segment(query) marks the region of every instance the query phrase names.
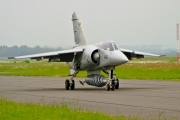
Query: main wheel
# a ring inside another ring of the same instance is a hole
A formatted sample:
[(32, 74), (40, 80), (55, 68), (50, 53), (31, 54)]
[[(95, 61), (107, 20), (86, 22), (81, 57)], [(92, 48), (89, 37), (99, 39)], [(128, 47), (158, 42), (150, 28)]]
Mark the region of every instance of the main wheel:
[(68, 90), (69, 90), (70, 84), (68, 78), (65, 82), (65, 89)]
[(119, 89), (119, 81), (120, 80), (116, 79), (115, 89)]
[(107, 84), (106, 86), (106, 90), (109, 91), (110, 89), (110, 84)]
[(115, 87), (115, 85), (113, 84), (111, 84), (111, 90), (114, 91)]
[(75, 86), (75, 83), (73, 79), (72, 81), (71, 90), (74, 90)]

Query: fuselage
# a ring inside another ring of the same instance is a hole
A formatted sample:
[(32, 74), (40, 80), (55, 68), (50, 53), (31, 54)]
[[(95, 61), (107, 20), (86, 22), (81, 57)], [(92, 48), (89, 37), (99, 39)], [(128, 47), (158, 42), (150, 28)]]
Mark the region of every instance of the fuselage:
[(75, 55), (73, 62), (69, 63), (70, 68), (78, 70), (98, 70), (114, 68), (114, 67), (125, 63), (129, 61), (127, 57), (121, 52), (114, 41), (109, 41), (107, 42), (103, 42), (91, 45), (84, 45), (75, 47), (74, 49), (79, 48), (83, 48), (83, 50), (84, 50), (82, 54), (79, 54)]

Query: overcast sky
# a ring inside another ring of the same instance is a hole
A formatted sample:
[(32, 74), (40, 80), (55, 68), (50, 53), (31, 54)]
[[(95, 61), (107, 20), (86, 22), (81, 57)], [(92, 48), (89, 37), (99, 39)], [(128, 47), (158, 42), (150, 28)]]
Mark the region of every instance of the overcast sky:
[(38, 45), (43, 46), (55, 47), (74, 46), (74, 41), (73, 28), (71, 19), (74, 11), (76, 12), (77, 16), (80, 20), (82, 29), (84, 33), (87, 43), (91, 44), (98, 42), (111, 40), (115, 41), (120, 45), (150, 45), (157, 44), (162, 45), (163, 48), (176, 48), (176, 30), (177, 18), (179, 17), (180, 22), (180, 0), (0, 0), (0, 45), (5, 45), (9, 46), (18, 45), (18, 46), (23, 45), (34, 46)]

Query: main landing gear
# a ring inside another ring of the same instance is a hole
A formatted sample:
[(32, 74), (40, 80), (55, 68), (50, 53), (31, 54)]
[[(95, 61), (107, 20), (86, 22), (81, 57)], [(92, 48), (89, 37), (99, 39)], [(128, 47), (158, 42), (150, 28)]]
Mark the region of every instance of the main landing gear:
[(72, 90), (74, 90), (75, 86), (75, 83), (73, 79), (71, 84), (70, 81), (67, 79), (66, 78), (65, 85), (65, 89), (68, 90), (69, 90), (69, 88)]
[(75, 89), (75, 82), (73, 78), (77, 75), (78, 71), (73, 71), (73, 74), (70, 74), (68, 79), (66, 79), (65, 84), (65, 89), (68, 90), (70, 89), (73, 90)]
[(119, 89), (119, 81), (120, 80), (116, 79), (116, 75), (114, 73), (113, 75), (113, 70), (111, 70), (109, 76), (109, 80), (107, 84), (106, 85), (106, 90), (108, 91), (112, 90), (110, 91), (114, 91), (115, 89)]

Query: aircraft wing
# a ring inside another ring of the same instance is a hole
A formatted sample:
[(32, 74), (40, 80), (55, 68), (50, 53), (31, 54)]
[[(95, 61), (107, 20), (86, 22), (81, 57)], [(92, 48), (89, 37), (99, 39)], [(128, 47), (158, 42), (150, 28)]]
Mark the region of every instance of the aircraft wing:
[(49, 59), (50, 62), (72, 62), (73, 58), (74, 58), (74, 54), (77, 53), (82, 53), (83, 51), (84, 50), (80, 48), (77, 48), (73, 49), (58, 51), (50, 52), (35, 54), (21, 56), (11, 57), (7, 58), (10, 59), (27, 59), (27, 58), (39, 60), (45, 59)]
[(160, 55), (148, 53), (144, 52), (136, 51), (125, 49), (120, 49), (120, 51), (124, 53), (129, 60), (131, 60), (133, 58), (138, 58), (136, 59), (144, 58), (144, 56), (151, 56), (158, 57), (163, 56), (165, 55)]

